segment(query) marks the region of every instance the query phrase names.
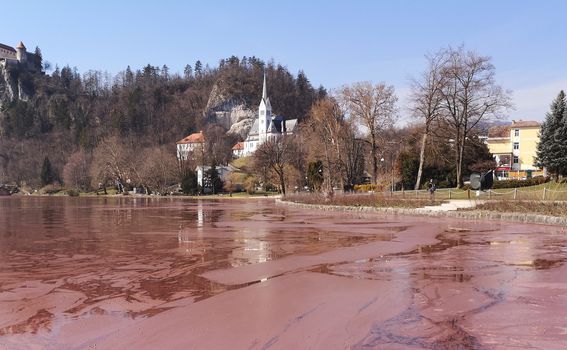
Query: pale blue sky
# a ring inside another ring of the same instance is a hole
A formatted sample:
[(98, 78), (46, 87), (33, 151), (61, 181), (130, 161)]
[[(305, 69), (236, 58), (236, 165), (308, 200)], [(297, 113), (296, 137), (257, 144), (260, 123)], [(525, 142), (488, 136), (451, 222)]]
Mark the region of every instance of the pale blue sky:
[(510, 119), (542, 120), (552, 100), (561, 89), (567, 89), (567, 1), (488, 0), (462, 1), (434, 0), (392, 1), (245, 1), (109, 1), (9, 1), (2, 5), (2, 27), (0, 42), (14, 46), (22, 39), (31, 52), (36, 45), (41, 48), (45, 59), (54, 64), (75, 66), (82, 72), (93, 69), (115, 73), (127, 67), (139, 68), (147, 64), (160, 65), (167, 64), (171, 71), (181, 72), (186, 63), (193, 65), (197, 59), (212, 66), (230, 55), (254, 56), (284, 64), (293, 72), (303, 69), (315, 86), (321, 84), (330, 89), (352, 82), (364, 80), (393, 84), (401, 97), (402, 114), (410, 78), (419, 74), (425, 68), (424, 54), (437, 51), (442, 47), (463, 45), (467, 48), (492, 57), (497, 71), (497, 79), (505, 88), (513, 90), (516, 110), (510, 113)]

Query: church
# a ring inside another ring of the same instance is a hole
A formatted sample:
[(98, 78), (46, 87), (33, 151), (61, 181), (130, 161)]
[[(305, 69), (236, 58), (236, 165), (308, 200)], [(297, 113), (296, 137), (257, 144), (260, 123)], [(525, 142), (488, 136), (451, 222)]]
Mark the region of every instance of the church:
[(269, 97), (267, 95), (266, 77), (264, 73), (262, 96), (259, 107), (258, 116), (244, 141), (237, 144), (233, 147), (233, 154), (237, 157), (244, 156), (248, 156), (254, 153), (260, 145), (268, 140), (285, 135), (293, 134), (297, 126), (297, 119), (291, 119), (287, 120), (282, 116), (276, 116), (272, 114), (272, 109)]

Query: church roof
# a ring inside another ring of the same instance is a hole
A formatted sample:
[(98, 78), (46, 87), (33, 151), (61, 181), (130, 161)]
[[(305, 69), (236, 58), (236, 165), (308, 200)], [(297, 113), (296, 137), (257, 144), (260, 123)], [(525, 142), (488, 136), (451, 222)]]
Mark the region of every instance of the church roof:
[(13, 52), (17, 51), (12, 47), (4, 44), (3, 44), (0, 43), (0, 48)]
[(18, 49), (26, 49), (26, 48), (22, 41), (20, 41), (18, 45), (15, 47)]
[(293, 132), (295, 129), (297, 123), (297, 119), (292, 119), (286, 120), (285, 117), (281, 116), (276, 116), (276, 117), (272, 119), (268, 128), (268, 132), (277, 134)]
[(181, 144), (198, 143), (204, 143), (205, 141), (205, 139), (202, 131), (199, 131), (201, 132), (191, 134), (181, 140), (177, 141), (177, 144)]
[(271, 109), (271, 104), (268, 96), (267, 93), (266, 74), (264, 73), (263, 79), (263, 83), (262, 94), (261, 103), (263, 102), (265, 105), (267, 109)]
[(235, 144), (232, 148), (233, 151), (243, 150), (244, 148), (244, 142), (239, 142)]
[(248, 135), (258, 135), (259, 133), (259, 122), (257, 118), (256, 118), (250, 130), (249, 131)]

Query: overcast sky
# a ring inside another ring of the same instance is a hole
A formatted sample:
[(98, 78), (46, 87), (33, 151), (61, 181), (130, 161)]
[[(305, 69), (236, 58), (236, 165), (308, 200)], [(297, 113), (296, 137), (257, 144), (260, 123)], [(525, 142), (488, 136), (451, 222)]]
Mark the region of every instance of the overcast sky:
[(561, 89), (567, 89), (567, 1), (524, 1), (520, 0), (464, 1), (447, 0), (407, 1), (308, 1), (245, 1), (216, 0), (212, 1), (37, 1), (28, 1), (7, 1), (2, 6), (2, 28), (0, 43), (15, 46), (21, 39), (31, 52), (38, 45), (45, 59), (53, 64), (75, 66), (82, 72), (92, 69), (107, 71), (114, 74), (130, 66), (136, 69), (148, 64), (161, 66), (165, 64), (173, 71), (182, 72), (184, 66), (198, 60), (216, 67), (219, 59), (231, 56), (253, 56), (283, 64), (295, 73), (302, 68), (315, 86), (321, 84), (329, 89), (357, 81), (385, 82), (394, 85), (401, 99), (400, 106), (404, 114), (404, 98), (408, 93), (409, 79), (419, 74), (425, 67), (424, 54), (438, 51), (442, 47), (464, 45), (467, 49), (492, 57), (497, 73), (497, 80), (504, 88), (512, 90), (516, 110), (509, 113), (509, 119), (543, 120), (551, 102)]

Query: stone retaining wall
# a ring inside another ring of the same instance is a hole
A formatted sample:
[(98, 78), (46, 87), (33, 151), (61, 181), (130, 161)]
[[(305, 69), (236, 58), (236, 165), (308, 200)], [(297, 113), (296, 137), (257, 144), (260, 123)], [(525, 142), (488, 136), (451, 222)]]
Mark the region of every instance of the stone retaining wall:
[(432, 211), (421, 208), (412, 209), (404, 208), (369, 207), (365, 206), (349, 206), (327, 205), (309, 204), (286, 201), (277, 198), (276, 203), (280, 205), (285, 205), (302, 208), (329, 211), (366, 212), (400, 215), (426, 216), (431, 217), (443, 217), (463, 219), (484, 220), (495, 220), (543, 224), (567, 226), (567, 217), (559, 217), (536, 214), (514, 213), (504, 213), (482, 210), (458, 211)]

